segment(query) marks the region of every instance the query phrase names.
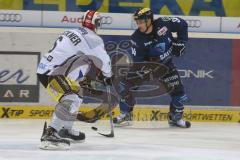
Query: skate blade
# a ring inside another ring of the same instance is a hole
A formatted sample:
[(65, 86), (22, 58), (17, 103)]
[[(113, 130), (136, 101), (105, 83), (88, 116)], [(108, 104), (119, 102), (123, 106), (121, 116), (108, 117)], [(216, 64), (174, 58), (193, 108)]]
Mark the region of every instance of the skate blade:
[(177, 125), (170, 124), (172, 125), (169, 124), (169, 128), (178, 128), (182, 129), (189, 128), (189, 127)]
[(85, 138), (84, 140), (72, 140), (71, 143), (76, 144), (80, 143), (84, 143), (85, 142)]
[(70, 145), (65, 143), (58, 143), (47, 141), (42, 141), (40, 145), (39, 146), (40, 149), (45, 150), (68, 150), (70, 149)]
[(68, 138), (61, 138), (67, 140), (74, 144), (79, 143), (84, 143), (85, 141), (85, 139), (81, 140), (75, 140)]
[(123, 122), (119, 124), (115, 123), (114, 126), (115, 127), (123, 127), (132, 126), (133, 124), (133, 123), (129, 121), (124, 121), (126, 122)]

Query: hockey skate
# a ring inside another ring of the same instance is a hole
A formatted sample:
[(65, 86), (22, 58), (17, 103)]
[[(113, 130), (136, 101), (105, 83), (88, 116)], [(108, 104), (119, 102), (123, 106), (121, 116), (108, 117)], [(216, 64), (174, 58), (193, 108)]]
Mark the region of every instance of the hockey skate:
[(123, 112), (117, 117), (113, 118), (113, 122), (116, 127), (118, 127), (131, 126), (132, 124), (133, 115), (132, 112)]
[(74, 129), (69, 130), (64, 128), (62, 129), (58, 132), (58, 135), (63, 139), (65, 139), (71, 142), (76, 143), (80, 142), (84, 142), (85, 138), (85, 134), (83, 132), (72, 130)]
[(70, 141), (65, 139), (63, 139), (60, 137), (55, 129), (49, 126), (50, 127), (47, 127), (47, 123), (45, 122), (41, 139), (39, 140), (41, 140), (41, 144), (40, 144), (39, 148), (45, 150), (66, 150), (70, 148)]
[(168, 115), (168, 122), (170, 127), (174, 127), (185, 128), (190, 128), (191, 127), (191, 123), (188, 121), (182, 120), (184, 119), (175, 120), (172, 118), (173, 116), (170, 112)]

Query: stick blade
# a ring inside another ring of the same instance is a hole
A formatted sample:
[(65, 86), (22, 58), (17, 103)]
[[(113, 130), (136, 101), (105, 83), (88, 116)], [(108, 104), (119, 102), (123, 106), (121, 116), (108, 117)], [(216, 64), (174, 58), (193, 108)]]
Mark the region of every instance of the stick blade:
[(114, 137), (114, 133), (111, 132), (110, 134), (105, 134), (98, 132), (97, 133), (101, 135), (109, 138), (113, 138)]
[(114, 137), (114, 132), (110, 131), (112, 132), (108, 134), (102, 133), (99, 131), (98, 132), (98, 128), (93, 126), (90, 128), (95, 131), (99, 134), (103, 136), (111, 138)]

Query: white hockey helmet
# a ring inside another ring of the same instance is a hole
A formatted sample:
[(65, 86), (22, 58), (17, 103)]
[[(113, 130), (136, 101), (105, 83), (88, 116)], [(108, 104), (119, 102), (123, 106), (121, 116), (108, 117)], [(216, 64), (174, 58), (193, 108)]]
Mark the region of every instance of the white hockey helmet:
[(99, 13), (100, 12), (92, 11), (94, 10), (89, 10), (85, 12), (83, 17), (82, 24), (83, 26), (95, 31), (97, 29), (101, 26), (101, 17)]

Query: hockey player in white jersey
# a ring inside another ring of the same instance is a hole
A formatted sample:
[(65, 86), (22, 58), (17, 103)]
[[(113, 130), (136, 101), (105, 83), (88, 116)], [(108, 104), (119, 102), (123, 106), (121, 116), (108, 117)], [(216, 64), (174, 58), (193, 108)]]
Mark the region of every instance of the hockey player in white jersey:
[(111, 79), (112, 75), (110, 59), (104, 47), (103, 41), (96, 33), (96, 31), (101, 24), (101, 17), (99, 13), (95, 11), (88, 10), (84, 15), (82, 25), (80, 28), (66, 31), (60, 35), (49, 52), (42, 57), (37, 70), (37, 74), (40, 81), (45, 88), (48, 88), (50, 94), (54, 96), (58, 102), (52, 117), (50, 125), (47, 127), (46, 122), (41, 140), (40, 149), (48, 149), (69, 148), (70, 144), (70, 141), (81, 141), (85, 139), (85, 134), (79, 131), (73, 131), (72, 127), (80, 106), (83, 100), (81, 96), (79, 96), (79, 88), (78, 86), (79, 82), (83, 81), (91, 66), (93, 65), (100, 70), (105, 85), (111, 85), (112, 81)]

